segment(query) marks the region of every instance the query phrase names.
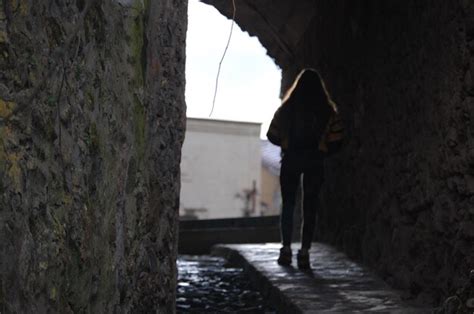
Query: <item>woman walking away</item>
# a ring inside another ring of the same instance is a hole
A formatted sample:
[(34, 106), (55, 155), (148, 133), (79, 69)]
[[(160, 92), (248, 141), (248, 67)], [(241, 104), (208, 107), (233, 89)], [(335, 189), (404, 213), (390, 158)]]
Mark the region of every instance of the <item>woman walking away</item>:
[(314, 233), (316, 213), (319, 208), (319, 193), (323, 180), (323, 163), (328, 151), (335, 145), (339, 145), (342, 135), (342, 128), (337, 116), (336, 106), (329, 96), (324, 84), (317, 71), (313, 69), (304, 69), (300, 73), (291, 87), (286, 94), (279, 109), (276, 111), (267, 134), (268, 139), (274, 144), (282, 147), (282, 156), (280, 178), (282, 201), (281, 223), (280, 227), (283, 247), (281, 248), (278, 263), (287, 266), (291, 264), (292, 260), (291, 244), (293, 228), (293, 216), (296, 200), (296, 195), (301, 175), (303, 175), (303, 206), (302, 239), (301, 247), (297, 255), (297, 264), (300, 269), (310, 269), (309, 252)]

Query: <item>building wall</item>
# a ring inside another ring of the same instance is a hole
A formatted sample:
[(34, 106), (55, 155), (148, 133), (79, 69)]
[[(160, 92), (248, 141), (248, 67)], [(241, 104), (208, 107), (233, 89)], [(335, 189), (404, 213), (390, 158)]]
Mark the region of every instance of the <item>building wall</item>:
[(274, 174), (270, 171), (264, 166), (262, 166), (262, 178), (261, 201), (263, 203), (267, 206), (262, 206), (262, 214), (266, 216), (273, 215), (279, 215), (281, 211), (281, 194), (280, 189), (279, 176)]
[(177, 225), (179, 190), (179, 161), (185, 126), (184, 69), (187, 1), (84, 0), (80, 1), (18, 0), (2, 0), (0, 6), (0, 196), (0, 313), (141, 313), (146, 312), (171, 313), (175, 311)]
[[(260, 193), (261, 180), (260, 175), (261, 171), (260, 130), (260, 124), (188, 118), (187, 123), (186, 137), (183, 146), (181, 167), (182, 171), (181, 178), (181, 215), (185, 214), (186, 209), (205, 209), (197, 212), (199, 218), (241, 217), (243, 214), (244, 200), (236, 195), (242, 194), (245, 189), (252, 189), (253, 180), (256, 184), (257, 192)], [(257, 193), (255, 214), (260, 214), (260, 198)]]
[(474, 268), (473, 242), (474, 238), (474, 162), (474, 126), (474, 3), (470, 1), (351, 1), (315, 1), (317, 15), (301, 40), (293, 66), (283, 69), (283, 85), (288, 86), (300, 68), (309, 66), (319, 69), (345, 120), (348, 137), (342, 153), (328, 160), (326, 167), (326, 183), (322, 192), (324, 206), (317, 224), (319, 238), (342, 247), (352, 256), (360, 258), (373, 267), (390, 283), (408, 290), (414, 298), (437, 304), (467, 282), (469, 270)]
[(262, 215), (279, 215), (281, 210), (281, 199), (280, 182), (279, 178), (280, 174), (281, 156), (281, 151), (280, 147), (274, 145), (267, 140), (261, 140), (262, 164), (262, 189), (261, 193), (262, 211)]

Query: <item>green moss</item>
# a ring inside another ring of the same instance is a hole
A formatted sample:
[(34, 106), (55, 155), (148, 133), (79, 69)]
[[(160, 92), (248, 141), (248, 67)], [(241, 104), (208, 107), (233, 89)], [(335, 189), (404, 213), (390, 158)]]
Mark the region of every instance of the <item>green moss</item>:
[(145, 110), (143, 105), (138, 97), (139, 96), (134, 95), (134, 105), (133, 112), (134, 128), (136, 148), (137, 155), (139, 160), (143, 160), (145, 148), (145, 122), (146, 124), (145, 115)]
[(47, 261), (43, 261), (39, 262), (38, 266), (41, 271), (45, 271), (48, 267), (48, 265)]
[(145, 75), (144, 61), (146, 61), (142, 59), (146, 58), (145, 43), (146, 38), (144, 32), (144, 16), (145, 8), (141, 0), (136, 0), (132, 10), (135, 14), (131, 18), (130, 30), (129, 43), (131, 51), (131, 55), (129, 56), (128, 61), (133, 67), (134, 73), (134, 78), (133, 83), (134, 87), (139, 87), (143, 86), (144, 82), (144, 73)]
[(9, 41), (7, 32), (3, 30), (0, 30), (0, 43), (7, 43)]
[(50, 95), (47, 99), (47, 104), (51, 107), (55, 107), (56, 105), (56, 98), (54, 96)]
[(81, 64), (77, 64), (75, 68), (75, 73), (74, 71), (75, 77), (75, 78), (78, 82), (81, 78), (82, 72), (83, 71), (82, 66)]
[[(9, 177), (10, 186), (8, 186), (16, 191), (20, 191), (21, 189), (22, 168), (21, 167), (21, 154), (18, 152), (14, 152), (6, 151), (4, 147), (3, 139), (13, 136), (11, 129), (8, 127), (0, 128), (0, 173), (2, 178)], [(3, 189), (4, 182), (0, 182), (0, 189), (4, 190)]]
[(13, 112), (16, 106), (16, 103), (14, 102), (6, 101), (2, 99), (0, 99), (0, 117), (5, 118), (10, 116)]
[(150, 0), (145, 0), (143, 1), (144, 9), (145, 13), (149, 12), (150, 4)]
[(65, 236), (65, 229), (61, 221), (63, 221), (66, 213), (66, 210), (69, 209), (69, 206), (65, 204), (64, 199), (63, 202), (63, 206), (59, 206), (51, 215), (53, 224), (53, 231), (55, 235), (58, 239), (63, 239)]
[(14, 8), (15, 12), (15, 13), (19, 13), (23, 16), (26, 16), (28, 13), (29, 12), (28, 1), (24, 0), (12, 0), (11, 7)]
[(88, 110), (93, 111), (95, 106), (94, 96), (90, 93), (92, 92), (87, 92), (86, 97), (86, 105)]
[(50, 140), (50, 141), (54, 141), (56, 139), (57, 135), (55, 127), (55, 122), (53, 118), (52, 118), (46, 122), (45, 129), (46, 127), (45, 131), (47, 136)]
[(57, 296), (57, 288), (53, 286), (50, 290), (49, 296), (51, 300), (56, 300)]
[(3, 179), (5, 174), (6, 168), (6, 153), (4, 149), (4, 144), (3, 140), (5, 136), (4, 128), (0, 128), (0, 194), (3, 194), (5, 190)]
[(21, 183), (22, 171), (20, 165), (20, 155), (17, 153), (11, 153), (6, 155), (8, 162), (10, 166), (8, 170), (7, 171), (7, 175), (10, 179), (13, 184), (12, 187), (16, 192), (21, 191), (22, 184)]
[(143, 0), (135, 0), (132, 10), (133, 14), (130, 18), (128, 25), (129, 25), (129, 40), (130, 54), (128, 60), (129, 63), (132, 67), (134, 75), (130, 86), (138, 92), (134, 94), (133, 103), (133, 115), (136, 151), (138, 161), (139, 163), (143, 159), (145, 148), (145, 109), (140, 98), (140, 91), (143, 87), (145, 78), (146, 62), (146, 39), (144, 26), (145, 24), (145, 15), (149, 2), (144, 3)]
[(86, 142), (88, 146), (91, 153), (98, 153), (100, 150), (100, 138), (98, 133), (97, 126), (95, 123), (91, 123), (90, 127), (89, 128), (86, 140)]

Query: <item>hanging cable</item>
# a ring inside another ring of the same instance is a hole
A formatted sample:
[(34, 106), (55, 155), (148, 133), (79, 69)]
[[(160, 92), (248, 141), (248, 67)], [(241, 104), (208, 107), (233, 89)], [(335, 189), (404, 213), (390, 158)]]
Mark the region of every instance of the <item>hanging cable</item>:
[(214, 95), (212, 105), (211, 111), (209, 115), (210, 118), (214, 110), (216, 98), (218, 87), (219, 78), (221, 69), (221, 66), (226, 54), (227, 50), (229, 46), (233, 31), (233, 29), (235, 22), (236, 9), (235, 0), (232, 0), (233, 9), (232, 22), (228, 39), (224, 52), (221, 59), (219, 63), (218, 70), (216, 78)]

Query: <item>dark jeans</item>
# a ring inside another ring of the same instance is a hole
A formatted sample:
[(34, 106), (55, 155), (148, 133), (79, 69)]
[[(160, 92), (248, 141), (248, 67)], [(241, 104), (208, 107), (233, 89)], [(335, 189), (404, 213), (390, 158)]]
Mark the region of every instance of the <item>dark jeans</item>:
[(303, 212), (302, 235), (302, 247), (308, 249), (310, 248), (314, 233), (315, 225), (316, 213), (320, 205), (319, 200), (319, 193), (323, 180), (323, 157), (317, 152), (310, 153), (286, 152), (282, 159), (280, 177), (280, 181), (282, 197), (281, 232), (283, 245), (290, 245), (292, 239), (294, 210), (296, 201), (296, 195), (301, 176), (303, 174)]

